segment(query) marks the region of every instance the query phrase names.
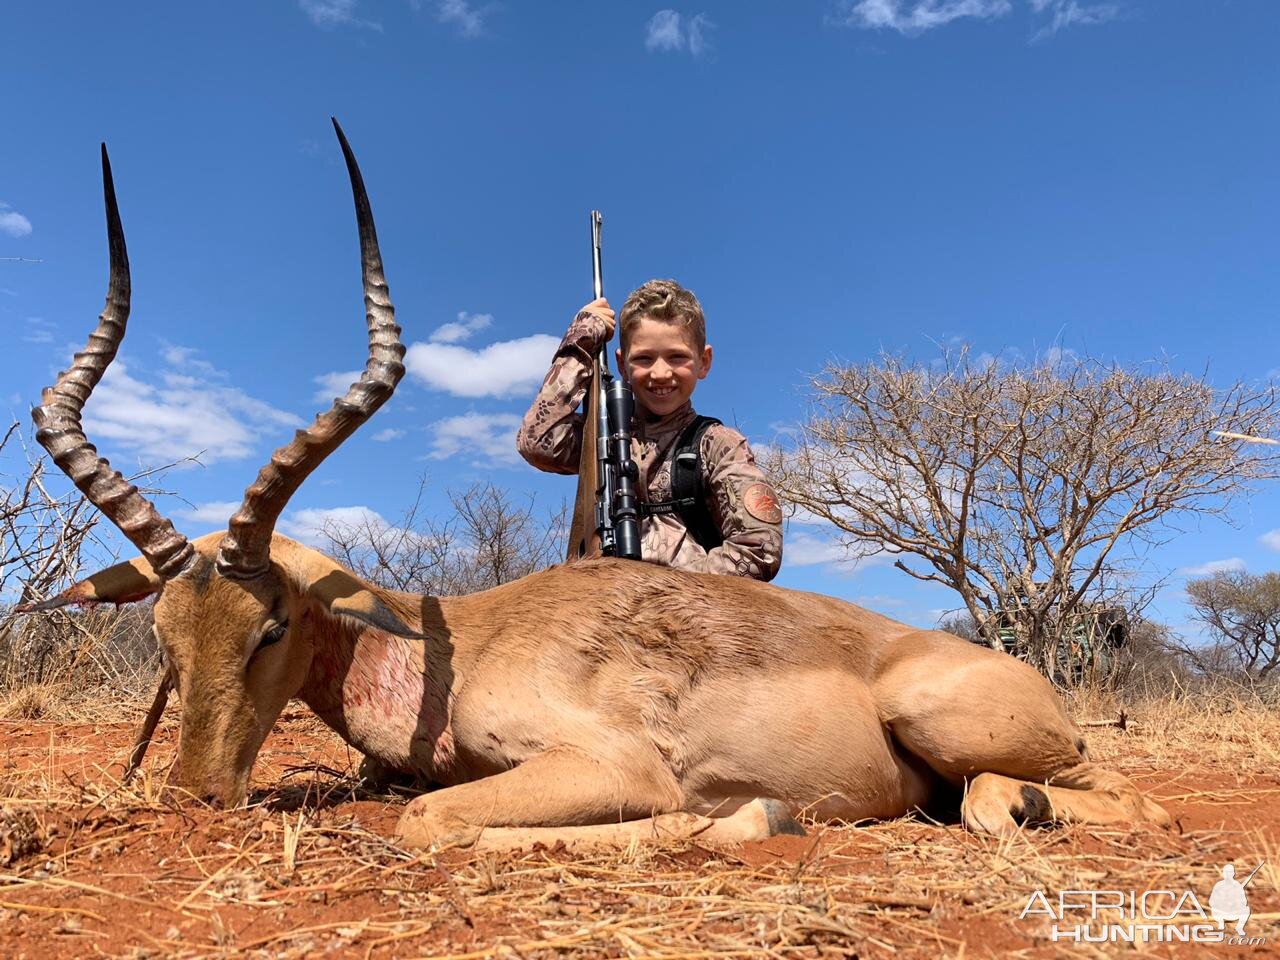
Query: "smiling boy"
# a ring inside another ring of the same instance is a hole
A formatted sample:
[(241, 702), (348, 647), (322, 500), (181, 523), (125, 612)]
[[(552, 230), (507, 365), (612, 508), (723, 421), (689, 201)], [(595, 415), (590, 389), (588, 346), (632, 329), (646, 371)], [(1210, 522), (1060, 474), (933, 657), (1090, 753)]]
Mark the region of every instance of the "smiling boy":
[[(618, 368), (633, 389), (637, 409), (632, 426), (632, 454), (639, 471), (637, 489), (641, 505), (641, 553), (644, 560), (686, 570), (772, 579), (781, 564), (782, 538), (780, 502), (756, 464), (745, 437), (733, 429), (695, 412), (690, 401), (696, 386), (711, 370), (712, 349), (706, 342), (704, 313), (695, 295), (672, 280), (651, 280), (630, 294), (619, 317), (621, 347), (617, 351)], [(538, 469), (567, 475), (578, 472), (584, 419), (578, 408), (591, 380), (593, 357), (614, 332), (614, 312), (604, 298), (589, 303), (576, 315), (558, 349), (549, 372), (518, 433), (516, 446), (523, 457)], [(696, 468), (687, 478), (672, 475), (677, 453), (681, 454), (675, 472)]]

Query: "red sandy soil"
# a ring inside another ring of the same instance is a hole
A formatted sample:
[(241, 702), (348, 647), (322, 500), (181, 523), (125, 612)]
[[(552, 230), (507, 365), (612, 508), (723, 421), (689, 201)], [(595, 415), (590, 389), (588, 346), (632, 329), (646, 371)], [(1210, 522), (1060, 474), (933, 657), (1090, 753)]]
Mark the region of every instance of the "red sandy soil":
[[(330, 956), (334, 957), (483, 956), (819, 957), (1098, 956), (1099, 948), (1050, 942), (1045, 922), (1017, 917), (1032, 891), (1063, 889), (1193, 889), (1204, 906), (1222, 863), (1234, 862), (1241, 879), (1261, 860), (1280, 856), (1280, 774), (1234, 774), (1228, 762), (1155, 770), (1117, 736), (1111, 758), (1176, 817), (1180, 828), (1030, 830), (1016, 842), (1002, 842), (917, 818), (870, 826), (816, 827), (810, 837), (780, 837), (723, 851), (692, 843), (597, 856), (539, 849), (515, 857), (476, 856), (460, 851), (414, 856), (389, 839), (406, 798), (359, 794), (351, 774), (360, 758), (300, 708), (289, 708), (255, 767), (256, 807), (227, 813), (175, 802), (157, 786), (173, 753), (173, 722), (163, 726), (147, 763), (151, 779), (118, 788), (119, 770), (133, 733), (132, 723), (66, 724), (0, 720), (0, 804), (7, 813), (0, 835), (0, 957)], [(1220, 951), (1280, 957), (1279, 901), (1273, 868), (1250, 884), (1251, 934), (1269, 942), (1245, 946), (1147, 945), (1147, 956), (1208, 956)]]

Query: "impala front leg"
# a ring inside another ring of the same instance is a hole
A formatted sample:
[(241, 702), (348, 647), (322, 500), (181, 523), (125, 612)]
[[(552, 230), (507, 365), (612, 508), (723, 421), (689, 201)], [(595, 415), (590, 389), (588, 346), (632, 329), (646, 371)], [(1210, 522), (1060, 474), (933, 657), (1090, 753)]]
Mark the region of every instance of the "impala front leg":
[(633, 838), (696, 837), (705, 842), (738, 842), (783, 833), (803, 832), (779, 802), (762, 800), (726, 808), (723, 819), (678, 812), (682, 801), (679, 787), (668, 773), (656, 765), (603, 761), (571, 748), (556, 748), (500, 774), (418, 797), (409, 806), (397, 827), (397, 835), (411, 846), (436, 847), (459, 845), (495, 849), (527, 848), (535, 843), (581, 846), (625, 844)]
[(410, 802), (397, 827), (397, 835), (413, 846), (471, 845), (485, 829), (497, 827), (548, 827), (609, 823), (641, 818), (678, 809), (681, 797), (675, 781), (655, 764), (633, 764), (596, 758), (574, 748), (558, 747), (535, 756), (509, 771), (423, 795)]

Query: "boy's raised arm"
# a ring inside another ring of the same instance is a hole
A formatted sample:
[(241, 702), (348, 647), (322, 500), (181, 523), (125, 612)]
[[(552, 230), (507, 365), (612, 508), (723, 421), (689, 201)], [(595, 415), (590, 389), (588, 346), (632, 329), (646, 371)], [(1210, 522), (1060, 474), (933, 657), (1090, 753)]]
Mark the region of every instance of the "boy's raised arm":
[(578, 410), (591, 378), (593, 357), (612, 332), (613, 312), (605, 301), (599, 300), (587, 305), (576, 315), (557, 350), (548, 373), (517, 433), (517, 448), (522, 457), (533, 466), (544, 471), (565, 474), (576, 474), (580, 458), (583, 416)]

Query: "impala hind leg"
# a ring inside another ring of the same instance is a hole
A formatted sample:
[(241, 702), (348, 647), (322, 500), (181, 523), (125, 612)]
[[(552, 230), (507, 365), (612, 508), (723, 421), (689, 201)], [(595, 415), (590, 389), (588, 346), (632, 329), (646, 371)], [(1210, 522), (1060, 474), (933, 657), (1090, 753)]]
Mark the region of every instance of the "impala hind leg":
[(511, 849), (562, 842), (570, 846), (624, 845), (634, 839), (697, 837), (702, 842), (724, 843), (758, 839), (782, 832), (803, 832), (777, 801), (758, 800), (739, 806), (720, 819), (679, 812), (680, 791), (668, 774), (627, 771), (618, 764), (592, 758), (575, 750), (561, 748), (537, 755), (519, 766), (496, 775), (420, 796), (411, 802), (397, 825), (397, 835), (409, 845), (423, 847), (459, 845), (491, 849)]
[(887, 668), (875, 686), (895, 740), (949, 782), (969, 789), (961, 813), (967, 827), (984, 833), (1009, 834), (1022, 822), (1151, 823), (1167, 825), (1171, 819), (1161, 807), (1145, 798), (1127, 778), (1088, 762), (1085, 745), (1047, 680), (1030, 667), (1008, 655), (962, 643), (947, 635), (922, 633), (913, 638), (911, 653)]
[(998, 835), (1010, 835), (1023, 823), (1083, 823), (1101, 825), (1127, 825), (1148, 822), (1167, 828), (1172, 822), (1167, 812), (1157, 804), (1145, 798), (1129, 780), (1121, 775), (1085, 762), (1059, 774), (1047, 783), (1034, 783), (992, 773), (982, 773), (972, 780), (962, 804), (961, 813), (964, 824), (973, 831)]

